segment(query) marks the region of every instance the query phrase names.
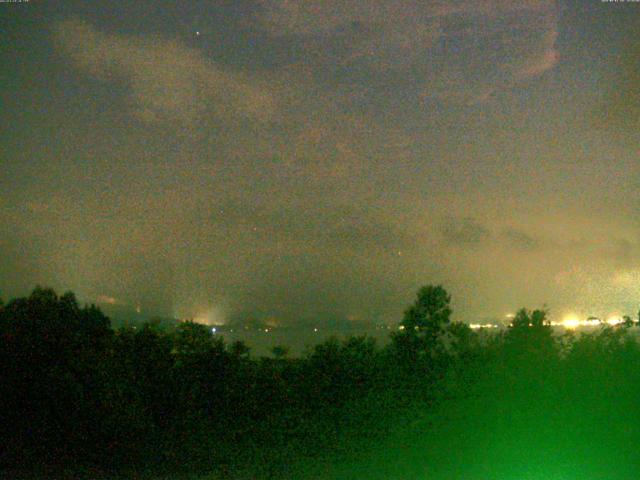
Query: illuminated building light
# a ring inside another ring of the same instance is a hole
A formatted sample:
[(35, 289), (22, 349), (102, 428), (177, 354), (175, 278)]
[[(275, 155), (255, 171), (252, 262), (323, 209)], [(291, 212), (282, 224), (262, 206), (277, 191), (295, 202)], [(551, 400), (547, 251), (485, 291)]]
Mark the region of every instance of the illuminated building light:
[(611, 315), (613, 316), (608, 317), (606, 321), (606, 323), (612, 326), (614, 326), (620, 324), (624, 322), (623, 318), (619, 316), (617, 316)]
[(602, 323), (599, 318), (594, 317), (590, 317), (585, 320), (581, 320), (579, 317), (574, 314), (570, 314), (564, 318), (561, 322), (550, 322), (551, 326), (563, 327), (563, 328), (572, 330), (581, 327), (596, 327)]
[(570, 315), (562, 320), (561, 325), (568, 329), (575, 329), (581, 326), (582, 322), (578, 317), (574, 315)]
[(494, 324), (469, 324), (470, 328), (475, 330), (479, 329), (488, 328), (498, 328), (498, 325)]

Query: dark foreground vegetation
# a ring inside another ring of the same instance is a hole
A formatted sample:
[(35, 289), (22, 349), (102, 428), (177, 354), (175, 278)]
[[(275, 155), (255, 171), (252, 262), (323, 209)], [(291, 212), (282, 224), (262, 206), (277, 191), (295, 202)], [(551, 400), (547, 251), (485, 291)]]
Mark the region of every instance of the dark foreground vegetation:
[(554, 335), (542, 310), (518, 312), (510, 328), (500, 332), (473, 331), (463, 324), (450, 322), (449, 295), (440, 287), (424, 287), (404, 316), (400, 329), (383, 348), (364, 337), (325, 341), (300, 358), (288, 358), (286, 348), (275, 348), (271, 358), (253, 358), (244, 343), (226, 344), (202, 325), (187, 322), (170, 331), (153, 324), (114, 331), (99, 308), (79, 306), (72, 293), (59, 297), (50, 289), (37, 289), (27, 298), (17, 298), (0, 307), (0, 474), (13, 478), (177, 478), (181, 476), (215, 479), (503, 479), (635, 478), (640, 464), (640, 350), (632, 321), (616, 327), (604, 326), (590, 333)]

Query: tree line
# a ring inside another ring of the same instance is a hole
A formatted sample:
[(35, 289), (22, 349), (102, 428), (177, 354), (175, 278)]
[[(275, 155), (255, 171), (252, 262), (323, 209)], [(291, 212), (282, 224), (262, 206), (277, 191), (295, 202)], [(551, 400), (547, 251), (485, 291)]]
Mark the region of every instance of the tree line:
[[(593, 449), (607, 439), (619, 448), (640, 440), (637, 401), (640, 396), (640, 350), (631, 321), (582, 334), (554, 334), (545, 310), (520, 310), (505, 331), (488, 333), (451, 320), (451, 297), (442, 286), (421, 287), (387, 344), (379, 345), (370, 337), (330, 338), (299, 357), (289, 357), (286, 346), (275, 347), (271, 357), (254, 357), (243, 342), (228, 343), (205, 326), (187, 321), (170, 330), (153, 323), (113, 330), (109, 319), (96, 306), (81, 306), (72, 292), (59, 296), (52, 289), (36, 288), (29, 296), (0, 303), (0, 470), (15, 476), (94, 478), (122, 475), (127, 478), (170, 472), (174, 475), (199, 473), (209, 478), (353, 478), (366, 474), (367, 478), (413, 478), (474, 478), (471, 474), (494, 475), (494, 468), (537, 468), (548, 468), (548, 457), (555, 448), (588, 453), (592, 472), (610, 460)], [(486, 458), (478, 459), (474, 451), (487, 448)], [(457, 472), (463, 463), (470, 471)]]

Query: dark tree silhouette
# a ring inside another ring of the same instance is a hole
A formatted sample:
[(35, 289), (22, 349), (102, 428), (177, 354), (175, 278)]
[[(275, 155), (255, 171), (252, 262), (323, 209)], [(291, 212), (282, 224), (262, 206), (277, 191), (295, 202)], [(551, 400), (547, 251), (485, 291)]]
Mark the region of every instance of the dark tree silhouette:
[(445, 327), (449, 324), (452, 311), (450, 307), (451, 297), (442, 286), (427, 285), (418, 290), (415, 302), (405, 312), (400, 325), (400, 331), (392, 336), (393, 344), (401, 361), (406, 366), (415, 365), (419, 357), (427, 354), (432, 360), (437, 354), (438, 339), (444, 331)]
[(552, 352), (557, 346), (553, 338), (552, 328), (547, 318), (548, 312), (544, 309), (538, 309), (530, 311), (525, 308), (521, 308), (516, 314), (508, 328), (505, 337), (505, 345), (512, 354), (522, 355), (533, 354), (547, 358), (553, 358)]
[(404, 328), (406, 332), (411, 332), (416, 331), (426, 339), (428, 344), (433, 344), (435, 340), (449, 322), (452, 311), (450, 307), (450, 303), (451, 297), (443, 287), (439, 285), (435, 286), (430, 285), (422, 287), (418, 292), (416, 300), (413, 305), (406, 310), (401, 324)]
[(208, 326), (191, 321), (181, 322), (175, 332), (174, 346), (175, 352), (181, 355), (198, 354), (202, 354), (207, 352), (213, 348), (220, 348), (221, 337), (216, 337)]
[(237, 340), (230, 345), (229, 350), (231, 355), (239, 359), (249, 359), (250, 349), (246, 343), (240, 340)]
[[(209, 478), (354, 478), (359, 475), (374, 479), (395, 478), (401, 470), (385, 470), (389, 463), (402, 462), (408, 444), (415, 446), (416, 455), (404, 464), (438, 461), (419, 465), (420, 473), (465, 458), (464, 445), (449, 457), (450, 445), (463, 438), (503, 442), (509, 447), (493, 456), (491, 465), (516, 464), (524, 458), (511, 452), (515, 444), (529, 445), (526, 455), (535, 455), (558, 430), (562, 433), (552, 455), (572, 433), (579, 444), (587, 434), (594, 445), (619, 445), (626, 456), (633, 453), (629, 446), (639, 441), (636, 403), (640, 395), (640, 346), (629, 327), (604, 325), (597, 331), (554, 337), (545, 310), (520, 310), (506, 331), (473, 331), (467, 324), (450, 322), (450, 297), (441, 286), (422, 287), (414, 304), (405, 313), (402, 330), (382, 349), (369, 337), (332, 338), (310, 349), (305, 355), (286, 357), (286, 346), (273, 347), (273, 358), (253, 358), (243, 341), (226, 346), (221, 335), (212, 333), (209, 327), (188, 321), (169, 328), (157, 322), (112, 330), (106, 317), (95, 306), (81, 307), (71, 292), (58, 297), (52, 289), (36, 288), (29, 297), (10, 300), (0, 312), (0, 477), (19, 478), (10, 468), (23, 467), (27, 478), (171, 478), (207, 471)], [(358, 457), (371, 466), (365, 473), (334, 475), (319, 471), (330, 465), (352, 462)], [(608, 449), (603, 461), (608, 468), (613, 449)], [(602, 424), (606, 433), (594, 438)], [(69, 469), (64, 476), (54, 468)], [(489, 478), (481, 473), (468, 478)]]
[(275, 359), (279, 359), (280, 360), (286, 358), (289, 353), (289, 348), (283, 345), (275, 345), (271, 350), (271, 352)]

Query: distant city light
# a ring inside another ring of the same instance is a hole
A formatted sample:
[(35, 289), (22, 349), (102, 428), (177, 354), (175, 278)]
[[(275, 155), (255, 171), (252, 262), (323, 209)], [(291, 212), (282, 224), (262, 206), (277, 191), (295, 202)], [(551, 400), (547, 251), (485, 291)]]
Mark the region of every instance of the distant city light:
[[(566, 329), (572, 330), (576, 329), (580, 327), (595, 327), (601, 325), (603, 322), (599, 318), (593, 317), (589, 317), (585, 319), (581, 319), (575, 314), (569, 314), (564, 317), (562, 321), (558, 322), (550, 322), (550, 326), (562, 327)], [(611, 326), (621, 322), (614, 323), (608, 322)]]
[(119, 303), (117, 299), (113, 297), (106, 295), (99, 295), (97, 298), (97, 302), (100, 303), (104, 304), (115, 305)]
[(568, 329), (575, 329), (580, 326), (581, 326), (582, 322), (576, 315), (572, 314), (563, 319), (559, 326), (562, 326)]
[(488, 328), (498, 328), (499, 326), (495, 324), (469, 324), (470, 328), (475, 330), (479, 329)]
[(226, 318), (224, 308), (220, 306), (210, 306), (209, 308), (200, 310), (194, 317), (189, 316), (188, 318), (193, 318), (193, 322), (214, 327), (220, 327), (226, 323)]
[[(617, 314), (612, 314), (607, 317), (606, 320), (601, 320), (600, 318), (591, 316), (583, 319), (575, 313), (571, 313), (564, 316), (561, 321), (549, 321), (548, 324), (553, 327), (561, 327), (569, 330), (573, 330), (584, 327), (596, 327), (602, 325), (607, 325), (614, 326), (622, 324), (625, 322), (625, 318)], [(472, 323), (468, 325), (472, 330), (477, 330), (485, 328), (499, 328), (501, 325), (493, 324), (488, 324)], [(511, 313), (505, 316), (512, 318)], [(529, 327), (533, 327), (533, 323), (529, 323)], [(403, 330), (404, 326), (400, 326), (399, 329)]]
[(614, 326), (620, 324), (624, 322), (624, 319), (621, 317), (616, 315), (612, 315), (607, 318), (606, 323), (612, 326)]

